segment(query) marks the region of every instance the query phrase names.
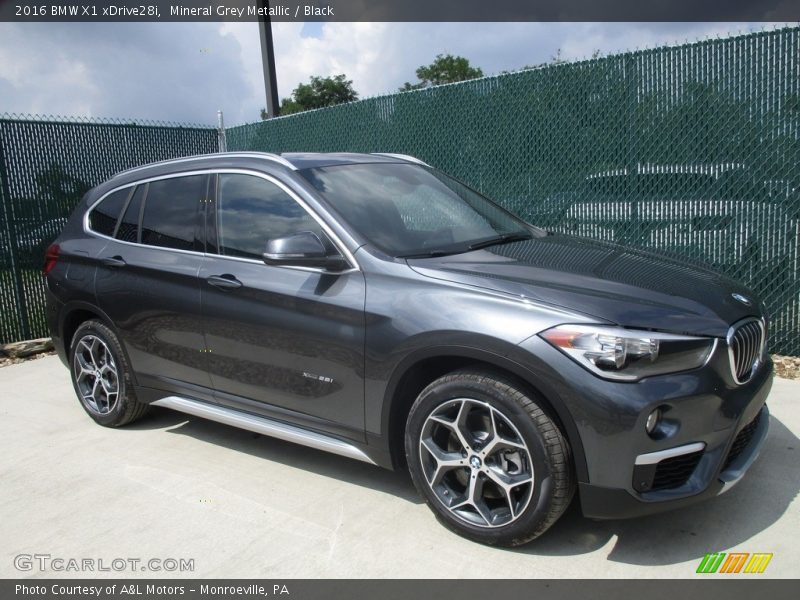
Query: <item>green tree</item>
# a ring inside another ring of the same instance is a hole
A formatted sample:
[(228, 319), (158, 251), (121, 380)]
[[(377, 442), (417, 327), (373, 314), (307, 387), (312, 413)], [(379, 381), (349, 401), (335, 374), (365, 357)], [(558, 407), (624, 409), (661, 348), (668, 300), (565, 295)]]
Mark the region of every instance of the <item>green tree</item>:
[[(301, 83), (293, 91), (291, 97), (282, 99), (280, 109), (280, 115), (286, 115), (358, 100), (358, 94), (354, 88), (352, 80), (347, 80), (345, 74), (340, 74), (327, 77), (311, 76), (309, 83)], [(261, 110), (261, 119), (267, 119), (266, 109)]]
[(439, 54), (431, 64), (426, 66), (420, 66), (416, 71), (418, 82), (413, 84), (407, 81), (399, 90), (406, 91), (425, 88), (431, 86), (470, 80), (482, 77), (483, 73), (481, 69), (470, 65), (468, 58), (448, 54)]

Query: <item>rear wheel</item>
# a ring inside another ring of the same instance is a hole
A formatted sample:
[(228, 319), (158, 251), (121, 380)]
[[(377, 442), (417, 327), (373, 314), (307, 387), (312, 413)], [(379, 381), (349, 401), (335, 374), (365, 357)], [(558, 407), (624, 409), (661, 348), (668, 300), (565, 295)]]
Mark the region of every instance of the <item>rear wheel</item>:
[(532, 540), (546, 531), (565, 511), (575, 491), (568, 444), (553, 420), (545, 413), (534, 397), (515, 382), (501, 375), (482, 371), (459, 371), (433, 381), (418, 397), (409, 414), (406, 439), (406, 455), (414, 484), (441, 522), (456, 533), (479, 542), (493, 545), (516, 546)]
[(130, 369), (119, 342), (113, 331), (101, 322), (96, 320), (90, 320), (79, 326), (72, 339), (70, 354), (71, 373), (74, 388), (81, 404), (92, 419), (104, 426), (117, 427), (130, 423), (142, 417), (148, 410), (148, 405), (140, 403), (136, 398), (130, 376)]

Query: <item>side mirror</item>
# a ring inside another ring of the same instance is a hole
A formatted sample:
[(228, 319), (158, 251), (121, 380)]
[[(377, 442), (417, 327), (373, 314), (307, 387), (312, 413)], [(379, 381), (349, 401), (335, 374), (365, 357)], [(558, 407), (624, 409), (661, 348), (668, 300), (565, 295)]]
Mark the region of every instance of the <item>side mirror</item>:
[(304, 231), (289, 236), (267, 240), (266, 250), (262, 256), (264, 262), (269, 265), (286, 266), (295, 266), (323, 268), (333, 271), (341, 271), (347, 267), (347, 263), (342, 256), (337, 253), (333, 255), (329, 255), (323, 243), (315, 233), (308, 231)]

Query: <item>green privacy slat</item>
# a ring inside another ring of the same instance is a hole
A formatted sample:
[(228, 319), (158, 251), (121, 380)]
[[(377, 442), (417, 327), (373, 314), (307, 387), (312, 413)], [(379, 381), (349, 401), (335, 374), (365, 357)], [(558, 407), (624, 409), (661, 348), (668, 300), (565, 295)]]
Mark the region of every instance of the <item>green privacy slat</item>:
[(800, 79), (800, 28), (790, 28), (611, 56), (377, 98), (227, 129), (230, 150), (394, 152), (411, 154), (467, 182), (526, 219), (553, 231), (589, 236), (703, 262), (753, 287), (765, 301), (771, 318), (771, 352), (800, 355)]
[[(414, 92), (395, 94), (226, 130), (229, 150), (399, 152), (413, 155), (466, 181), (524, 218), (552, 230), (608, 240), (703, 262), (753, 287), (765, 299), (771, 318), (771, 351), (800, 355), (800, 28), (790, 28), (558, 65)], [(0, 342), (44, 335), (42, 282), (38, 272), (43, 258), (26, 247), (41, 237), (34, 229), (56, 230), (53, 220), (68, 214), (86, 186), (94, 185), (115, 171), (154, 160), (216, 151), (216, 131), (206, 127), (124, 120), (102, 121), (7, 115), (0, 119), (0, 310)]]
[(49, 335), (44, 316), (44, 289), (41, 267), (46, 246), (56, 235), (84, 192), (118, 171), (148, 162), (188, 155), (209, 153), (217, 151), (217, 131), (205, 126), (130, 120), (73, 119), (24, 115), (1, 115), (0, 120), (0, 344)]

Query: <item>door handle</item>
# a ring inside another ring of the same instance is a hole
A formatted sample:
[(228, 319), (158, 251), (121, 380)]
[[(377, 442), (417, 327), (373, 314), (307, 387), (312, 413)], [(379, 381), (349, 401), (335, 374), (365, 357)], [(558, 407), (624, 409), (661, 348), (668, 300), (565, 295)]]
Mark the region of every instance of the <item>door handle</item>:
[(112, 257), (105, 257), (101, 259), (101, 263), (106, 266), (110, 267), (117, 268), (125, 267), (127, 264), (124, 259), (120, 256), (114, 256)]
[(232, 275), (225, 274), (227, 275), (210, 276), (205, 280), (211, 285), (222, 289), (226, 289), (230, 290), (242, 287), (242, 282), (237, 279)]

